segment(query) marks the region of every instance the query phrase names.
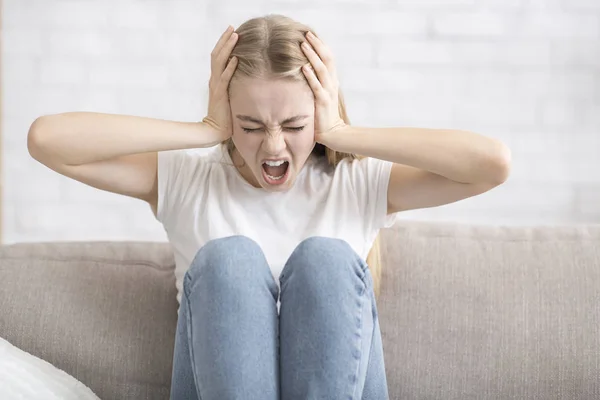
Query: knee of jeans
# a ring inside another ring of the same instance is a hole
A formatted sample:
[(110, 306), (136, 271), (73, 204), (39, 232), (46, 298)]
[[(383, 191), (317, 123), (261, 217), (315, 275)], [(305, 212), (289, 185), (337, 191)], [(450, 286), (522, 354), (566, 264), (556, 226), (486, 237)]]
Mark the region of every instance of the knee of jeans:
[[(356, 260), (358, 256), (347, 242), (341, 239), (317, 236), (313, 236), (302, 241), (296, 248), (292, 254), (291, 258), (301, 258), (304, 272), (313, 273), (317, 272), (320, 274), (327, 272), (328, 268), (323, 268), (324, 266), (337, 264), (340, 262), (351, 262)], [(337, 270), (335, 267), (333, 270)]]
[(236, 265), (240, 262), (262, 254), (260, 247), (255, 241), (245, 236), (239, 235), (210, 240), (199, 249), (186, 273), (187, 279), (193, 279), (206, 272), (212, 269), (221, 272), (226, 272), (227, 266)]
[(338, 256), (343, 255), (352, 255), (354, 252), (350, 245), (345, 241), (341, 239), (335, 238), (316, 236), (315, 236), (304, 239), (297, 247), (297, 249), (306, 255), (319, 255), (330, 254)]

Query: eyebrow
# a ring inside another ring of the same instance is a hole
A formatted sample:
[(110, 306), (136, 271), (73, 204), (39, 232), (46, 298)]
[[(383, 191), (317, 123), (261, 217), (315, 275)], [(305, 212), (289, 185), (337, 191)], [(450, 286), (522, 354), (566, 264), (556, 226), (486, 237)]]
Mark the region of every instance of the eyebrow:
[[(254, 118), (250, 116), (244, 115), (239, 115), (239, 114), (235, 116), (240, 120), (245, 121), (253, 122), (255, 123), (264, 125), (264, 122), (259, 119)], [(282, 121), (281, 124), (282, 125), (293, 122), (310, 117), (307, 115), (296, 115), (296, 116), (288, 118)]]

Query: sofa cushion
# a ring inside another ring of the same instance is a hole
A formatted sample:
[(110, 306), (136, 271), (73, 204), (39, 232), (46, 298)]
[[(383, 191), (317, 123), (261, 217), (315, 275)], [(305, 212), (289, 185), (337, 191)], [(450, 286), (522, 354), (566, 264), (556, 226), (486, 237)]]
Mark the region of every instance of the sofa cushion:
[(164, 399), (169, 397), (177, 306), (172, 252), (168, 244), (142, 243), (101, 243), (58, 243), (22, 244), (0, 247), (0, 280), (3, 284), (0, 293), (0, 336), (22, 349), (53, 364), (87, 385), (102, 399)]

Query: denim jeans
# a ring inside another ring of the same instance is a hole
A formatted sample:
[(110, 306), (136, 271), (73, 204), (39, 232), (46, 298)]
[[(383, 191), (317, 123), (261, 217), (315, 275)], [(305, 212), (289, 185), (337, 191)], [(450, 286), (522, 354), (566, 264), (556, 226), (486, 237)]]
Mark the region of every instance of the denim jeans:
[(389, 398), (385, 370), (381, 337), (371, 274), (367, 265), (344, 240), (321, 237), (311, 237), (301, 242), (288, 259), (279, 278), (281, 286), (280, 310), (278, 315), (277, 306), (279, 290), (262, 250), (256, 242), (244, 236), (233, 236), (210, 241), (200, 249), (185, 276), (176, 332), (170, 399), (175, 400), (305, 400), (309, 399), (384, 400)]

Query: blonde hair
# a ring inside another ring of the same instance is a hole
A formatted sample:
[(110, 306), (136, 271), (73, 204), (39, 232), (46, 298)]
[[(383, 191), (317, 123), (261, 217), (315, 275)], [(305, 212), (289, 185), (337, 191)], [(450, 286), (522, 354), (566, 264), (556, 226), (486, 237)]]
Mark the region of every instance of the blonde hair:
[[(301, 81), (306, 83), (306, 79), (300, 69), (308, 60), (299, 46), (305, 39), (305, 34), (309, 31), (316, 35), (316, 32), (309, 27), (283, 15), (275, 14), (270, 14), (265, 16), (249, 19), (237, 28), (238, 40), (230, 56), (238, 57), (238, 64), (231, 83), (242, 77), (251, 78)], [(378, 235), (366, 260), (372, 274), (375, 296), (379, 295), (381, 280), (380, 240)], [(354, 159), (363, 157), (353, 154), (337, 152), (317, 142), (312, 153), (327, 158), (329, 164), (334, 167), (343, 159), (349, 157)], [(350, 124), (341, 90), (338, 93), (340, 115), (346, 123)], [(224, 143), (230, 153), (235, 147), (231, 138)]]

